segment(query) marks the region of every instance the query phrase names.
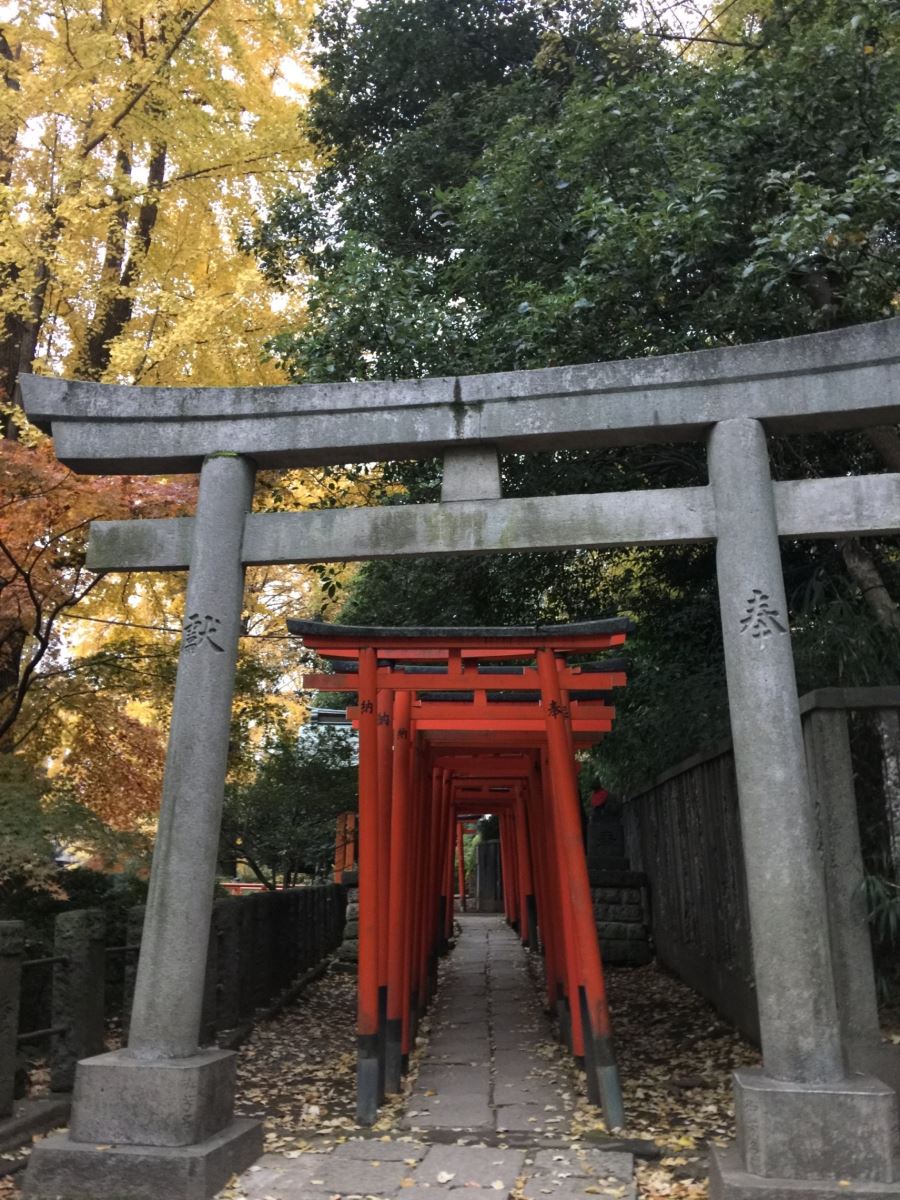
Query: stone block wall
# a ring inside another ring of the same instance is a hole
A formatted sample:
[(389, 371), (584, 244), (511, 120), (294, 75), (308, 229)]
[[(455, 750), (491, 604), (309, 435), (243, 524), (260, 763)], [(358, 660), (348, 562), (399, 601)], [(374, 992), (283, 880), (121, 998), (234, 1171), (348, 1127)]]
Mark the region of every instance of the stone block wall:
[(213, 1043), (221, 1032), (251, 1022), (255, 1013), (273, 1003), (340, 946), (344, 928), (346, 904), (345, 889), (336, 883), (293, 888), (278, 892), (262, 891), (239, 897), (230, 897), (215, 901), (209, 945), (204, 1000), (203, 1041)]
[(642, 873), (628, 870), (609, 871), (591, 873), (593, 905), (603, 960), (607, 966), (641, 966), (651, 962), (653, 955), (649, 933), (649, 917), (646, 878)]
[[(337, 884), (302, 886), (276, 892), (262, 891), (219, 899), (214, 902), (207, 956), (201, 1043), (212, 1044), (220, 1033), (251, 1022), (255, 1013), (266, 1008), (339, 947), (343, 933), (346, 906), (345, 889)], [(129, 913), (129, 944), (139, 948), (144, 911), (140, 906)], [(137, 953), (126, 979), (125, 1014), (130, 1011)]]
[(336, 969), (350, 973), (355, 974), (358, 966), (359, 906), (359, 896), (358, 887), (352, 887), (347, 890), (346, 919), (343, 931), (343, 937), (338, 952), (335, 965)]
[(625, 845), (625, 834), (619, 802), (613, 801), (603, 806), (593, 808), (588, 822), (586, 853), (595, 916), (603, 961), (607, 966), (639, 966), (648, 964), (653, 958), (649, 927), (650, 917), (646, 876), (640, 871), (631, 871)]
[[(706, 752), (689, 758), (659, 777), (650, 788), (622, 806), (626, 848), (632, 865), (644, 872), (648, 882), (653, 940), (659, 960), (709, 999), (724, 1016), (757, 1042), (759, 1029), (736, 773), (730, 739)], [(850, 1025), (859, 1020), (859, 1001), (852, 998), (852, 979), (862, 980), (862, 969), (848, 966), (846, 941), (865, 935), (865, 913), (860, 910), (864, 853), (860, 858), (859, 825), (872, 826), (876, 812), (886, 812), (891, 766), (865, 741), (846, 737), (847, 714), (852, 714), (861, 732), (884, 713), (900, 710), (900, 688), (827, 688), (808, 693), (800, 701), (811, 787), (819, 824), (818, 847), (823, 863), (828, 909), (821, 918), (829, 924), (840, 1006), (844, 995)], [(821, 722), (830, 715), (839, 718), (837, 726)]]

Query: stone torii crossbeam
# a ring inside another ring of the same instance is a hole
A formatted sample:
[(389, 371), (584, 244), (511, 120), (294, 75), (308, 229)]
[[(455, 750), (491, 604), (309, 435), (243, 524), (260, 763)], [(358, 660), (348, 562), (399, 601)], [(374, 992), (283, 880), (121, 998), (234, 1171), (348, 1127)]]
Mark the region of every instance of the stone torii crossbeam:
[[(200, 471), (195, 518), (94, 525), (88, 565), (102, 570), (189, 569), (184, 625), (159, 826), (128, 1048), (79, 1064), (70, 1134), (40, 1143), (31, 1161), (25, 1187), (34, 1197), (206, 1197), (259, 1151), (259, 1128), (232, 1119), (233, 1056), (197, 1048), (245, 564), (714, 541), (749, 897), (764, 1067), (735, 1076), (739, 1148), (713, 1154), (711, 1195), (715, 1198), (819, 1200), (827, 1195), (900, 1197), (897, 1097), (881, 1080), (854, 1072), (841, 1036), (815, 813), (805, 762), (778, 540), (900, 531), (900, 474), (772, 484), (765, 435), (863, 427), (900, 421), (900, 319), (783, 341), (627, 362), (421, 381), (243, 389), (140, 388), (25, 377), (20, 388), (29, 418), (54, 436), (58, 458), (76, 471), (101, 474)], [(708, 452), (708, 487), (521, 500), (501, 499), (497, 451), (703, 441)], [(423, 457), (443, 454), (445, 471), (440, 505), (275, 514), (250, 514), (255, 469)]]

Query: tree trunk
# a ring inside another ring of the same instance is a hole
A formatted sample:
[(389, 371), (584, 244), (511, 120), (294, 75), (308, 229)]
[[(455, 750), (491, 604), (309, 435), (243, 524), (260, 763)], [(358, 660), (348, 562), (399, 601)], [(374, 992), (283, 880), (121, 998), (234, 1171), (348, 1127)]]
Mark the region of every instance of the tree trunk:
[(870, 428), (864, 431), (867, 438), (879, 454), (886, 465), (892, 472), (900, 472), (900, 435), (895, 427), (885, 425)]
[[(16, 327), (22, 323), (16, 314), (6, 313), (3, 323), (3, 333), (0, 346), (0, 399), (11, 399), (15, 382), (20, 337)], [(0, 184), (7, 187), (11, 181), (15, 147), (18, 134), (18, 124), (13, 120), (0, 126)], [(16, 57), (5, 36), (0, 31), (0, 60), (2, 64), (2, 78), (5, 89), (19, 92), (19, 84), (8, 64), (14, 63)], [(0, 436), (14, 441), (17, 435), (15, 423), (0, 417)], [(0, 697), (5, 690), (4, 683), (0, 678)], [(12, 275), (17, 274), (13, 265), (6, 269)]]
[[(79, 359), (78, 377), (99, 381), (108, 367), (113, 342), (124, 330), (133, 315), (134, 301), (133, 291), (142, 264), (149, 250), (158, 214), (159, 190), (164, 182), (168, 147), (163, 143), (155, 148), (150, 161), (145, 198), (139, 209), (133, 243), (126, 254), (127, 228), (127, 205), (121, 205), (111, 225), (107, 241), (101, 294)], [(130, 164), (122, 158), (122, 173), (130, 176)]]
[[(97, 297), (93, 315), (87, 329), (73, 372), (76, 378), (99, 380), (110, 356), (107, 345), (105, 359), (103, 353), (107, 340), (105, 336), (108, 313), (117, 300), (121, 285), (122, 266), (125, 260), (129, 210), (129, 202), (121, 182), (116, 185), (118, 201), (108, 227), (102, 267), (96, 293)], [(124, 147), (119, 147), (116, 157), (117, 174), (120, 181), (128, 182), (131, 176), (131, 160)]]
[(900, 886), (900, 712), (896, 709), (879, 709), (875, 715), (875, 725), (881, 747), (882, 767), (882, 776), (888, 832), (890, 858), (893, 870), (893, 881)]
[(843, 560), (850, 576), (857, 585), (879, 624), (886, 629), (900, 629), (900, 609), (890, 594), (879, 569), (873, 557), (857, 539), (844, 539), (840, 545)]
[(252, 856), (247, 852), (245, 847), (242, 847), (243, 855), (244, 859), (259, 881), (270, 891), (276, 890), (277, 884), (277, 879), (273, 872), (272, 880), (267, 879), (260, 866)]
[[(0, 720), (15, 700), (18, 685), (22, 659), (27, 633), (23, 625), (18, 622), (4, 622), (0, 629)], [(14, 742), (12, 726), (4, 735), (0, 735), (0, 753), (11, 753)]]

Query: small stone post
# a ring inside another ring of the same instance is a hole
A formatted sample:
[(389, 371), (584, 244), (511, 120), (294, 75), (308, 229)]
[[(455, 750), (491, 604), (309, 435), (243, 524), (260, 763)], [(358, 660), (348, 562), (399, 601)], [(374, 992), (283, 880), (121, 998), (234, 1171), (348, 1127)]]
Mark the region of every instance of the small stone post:
[[(164, 1195), (170, 1200), (194, 1200), (201, 1193), (211, 1195), (262, 1152), (260, 1123), (233, 1118), (235, 1055), (230, 1051), (198, 1049), (229, 737), (232, 695), (243, 600), (242, 546), (245, 517), (251, 506), (255, 470), (250, 461), (232, 453), (216, 453), (204, 459), (201, 474), (162, 799), (127, 1049), (83, 1060), (78, 1066), (69, 1136), (49, 1137), (36, 1148), (29, 1165), (25, 1191), (37, 1196), (79, 1194), (80, 1180), (90, 1178), (92, 1200), (125, 1200), (128, 1196)], [(134, 1145), (154, 1148), (134, 1170)]]
[(255, 1011), (255, 994), (254, 914), (249, 895), (237, 898), (239, 953), (239, 1016), (244, 1019), (252, 1017)]
[(215, 903), (213, 920), (219, 931), (219, 946), (218, 977), (220, 1028), (233, 1030), (240, 1022), (240, 989), (241, 955), (239, 923), (240, 900), (230, 896)]
[(281, 929), (283, 893), (275, 891), (267, 894), (263, 920), (264, 920), (269, 948), (268, 955), (268, 994), (267, 1003), (278, 994), (281, 988), (283, 965), (281, 954)]
[(322, 956), (322, 938), (323, 934), (322, 921), (322, 892), (319, 884), (311, 884), (310, 889), (310, 926), (312, 966), (317, 966)]
[[(125, 958), (123, 1000), (123, 1038), (127, 1041), (134, 995), (138, 958), (134, 952), (127, 952)], [(126, 945), (140, 947), (146, 910), (144, 904), (128, 908), (126, 920)]]
[(286, 988), (291, 980), (290, 957), (290, 894), (287, 890), (277, 893), (272, 915), (274, 923), (274, 971), (278, 995)]
[[(896, 1098), (892, 1090), (866, 1077), (847, 1078), (833, 981), (823, 869), (817, 843), (817, 822), (808, 782), (765, 432), (757, 420), (739, 418), (716, 424), (709, 437), (709, 477), (716, 504), (718, 586), (748, 890), (764, 1071), (741, 1071), (734, 1076), (739, 1153), (712, 1152), (712, 1200), (742, 1196), (741, 1173), (767, 1180), (857, 1180), (889, 1182), (896, 1178)], [(782, 1195), (774, 1185), (759, 1196)]]
[(265, 1008), (270, 996), (270, 976), (271, 954), (269, 918), (270, 914), (269, 895), (268, 891), (259, 891), (247, 896), (246, 902), (252, 914), (253, 946), (252, 971), (255, 1009), (260, 1010)]
[(21, 983), (21, 966), (24, 949), (24, 922), (11, 920), (0, 922), (0, 1118), (9, 1116), (13, 1113)]
[(68, 962), (54, 965), (52, 996), (52, 1025), (66, 1025), (66, 1032), (54, 1038), (51, 1055), (51, 1090), (58, 1092), (71, 1091), (74, 1085), (76, 1065), (80, 1059), (103, 1053), (104, 1047), (105, 997), (105, 916), (100, 909), (65, 911), (55, 918), (54, 955), (66, 957)]
[(289, 931), (290, 977), (291, 981), (295, 980), (300, 973), (300, 890), (298, 886), (294, 886), (291, 890), (289, 896)]
[(308, 888), (303, 885), (298, 891), (297, 926), (296, 934), (297, 938), (297, 955), (298, 973), (303, 973), (309, 968), (309, 943), (308, 916)]

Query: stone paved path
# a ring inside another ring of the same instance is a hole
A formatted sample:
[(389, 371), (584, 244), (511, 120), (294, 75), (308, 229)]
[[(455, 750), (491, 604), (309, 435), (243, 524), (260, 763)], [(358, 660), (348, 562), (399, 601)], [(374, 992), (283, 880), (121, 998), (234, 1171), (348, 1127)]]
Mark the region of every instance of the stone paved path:
[(460, 917), (461, 935), (446, 968), (432, 1018), (432, 1032), (403, 1124), (408, 1128), (423, 1130), (472, 1130), (481, 1134), (510, 1132), (534, 1134), (561, 1134), (571, 1103), (567, 1093), (568, 1078), (555, 1060), (548, 1026), (526, 966), (524, 953), (514, 932), (499, 918), (473, 915)]
[(460, 917), (461, 935), (444, 972), (432, 1019), (432, 1032), (399, 1129), (387, 1138), (354, 1138), (324, 1153), (304, 1153), (291, 1157), (268, 1154), (239, 1180), (237, 1194), (251, 1200), (364, 1200), (437, 1200), (460, 1189), (486, 1189), (500, 1200), (512, 1195), (529, 1200), (594, 1200), (599, 1195), (634, 1200), (632, 1155), (584, 1148), (568, 1141), (568, 1114), (572, 1106), (567, 1077), (552, 1049), (551, 1033), (525, 965), (525, 955), (516, 937), (501, 918), (471, 915)]

